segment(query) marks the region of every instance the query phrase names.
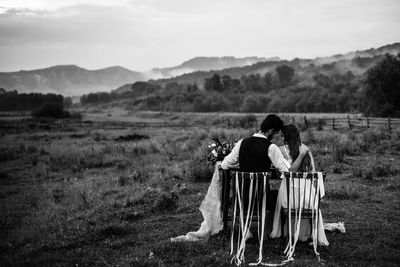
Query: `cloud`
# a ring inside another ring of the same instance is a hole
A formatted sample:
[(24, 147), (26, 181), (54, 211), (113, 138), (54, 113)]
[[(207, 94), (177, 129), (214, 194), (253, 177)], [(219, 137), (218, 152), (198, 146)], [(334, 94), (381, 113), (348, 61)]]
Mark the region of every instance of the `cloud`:
[(398, 29), (400, 22), (400, 2), (393, 0), (340, 0), (330, 1), (310, 0), (306, 1), (290, 0), (251, 0), (247, 1), (235, 0), (170, 0), (166, 1), (154, 0), (118, 0), (114, 1), (98, 0), (35, 0), (0, 0), (0, 41), (0, 70), (38, 65), (72, 63), (92, 68), (113, 65), (121, 65), (134, 69), (144, 70), (153, 67), (175, 66), (194, 56), (245, 56), (311, 57), (342, 53), (352, 50), (369, 48), (400, 40)]

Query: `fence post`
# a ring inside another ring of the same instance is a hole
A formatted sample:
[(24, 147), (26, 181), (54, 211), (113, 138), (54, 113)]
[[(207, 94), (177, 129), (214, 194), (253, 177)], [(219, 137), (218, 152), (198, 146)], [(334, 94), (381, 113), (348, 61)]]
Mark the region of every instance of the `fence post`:
[(335, 130), (335, 118), (333, 118), (332, 121), (332, 130)]
[(304, 116), (304, 122), (307, 129), (310, 128), (308, 126), (308, 122), (306, 116)]
[(389, 116), (388, 119), (388, 129), (390, 134), (391, 132), (392, 129), (391, 128), (391, 120)]
[(365, 118), (367, 119), (367, 128), (369, 128), (369, 117)]

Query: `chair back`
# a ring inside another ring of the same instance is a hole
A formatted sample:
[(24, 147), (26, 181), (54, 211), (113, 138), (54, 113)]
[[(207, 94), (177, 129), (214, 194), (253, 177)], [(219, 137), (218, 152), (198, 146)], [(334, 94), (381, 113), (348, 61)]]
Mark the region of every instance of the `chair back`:
[(234, 195), (234, 199), (237, 198), (237, 204), (241, 206), (241, 210), (246, 211), (254, 205), (254, 209), (261, 208), (263, 195), (267, 196), (269, 192), (269, 180), (273, 174), (270, 172), (250, 172), (232, 171), (231, 173), (233, 182), (232, 187)]
[(285, 209), (296, 210), (302, 209), (303, 213), (303, 216), (308, 216), (311, 211), (315, 211), (316, 212), (319, 208), (320, 199), (324, 194), (324, 185), (323, 185), (326, 174), (324, 173), (291, 172), (284, 172), (286, 187), (286, 199), (281, 199), (283, 208)]

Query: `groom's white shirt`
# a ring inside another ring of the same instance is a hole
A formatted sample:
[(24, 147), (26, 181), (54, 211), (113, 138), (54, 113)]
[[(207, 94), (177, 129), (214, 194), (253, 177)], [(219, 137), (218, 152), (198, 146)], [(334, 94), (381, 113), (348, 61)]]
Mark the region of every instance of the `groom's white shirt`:
[[(290, 167), (290, 165), (288, 161), (284, 158), (279, 148), (275, 144), (271, 144), (268, 149), (268, 156), (275, 167), (276, 168), (281, 172), (287, 172)], [(237, 143), (232, 150), (230, 154), (225, 157), (221, 164), (221, 167), (226, 170), (228, 169), (235, 168), (239, 168), (239, 152), (241, 144), (243, 139), (237, 142)], [(252, 136), (256, 137), (267, 138), (266, 136), (258, 133), (256, 133)]]

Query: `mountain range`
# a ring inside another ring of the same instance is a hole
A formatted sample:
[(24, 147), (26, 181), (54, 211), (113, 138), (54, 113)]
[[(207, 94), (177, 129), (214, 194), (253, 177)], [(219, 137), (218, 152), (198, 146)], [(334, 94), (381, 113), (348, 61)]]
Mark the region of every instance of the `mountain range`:
[(395, 43), (377, 48), (372, 48), (367, 50), (350, 52), (349, 53), (311, 59), (301, 59), (297, 58), (289, 61), (278, 58), (250, 57), (241, 58), (229, 57), (196, 57), (174, 67), (162, 68), (154, 68), (145, 72), (134, 71), (118, 66), (95, 70), (88, 70), (75, 65), (62, 65), (41, 69), (27, 71), (23, 70), (14, 72), (0, 72), (0, 87), (9, 90), (16, 90), (21, 93), (31, 92), (54, 93), (61, 94), (65, 96), (77, 96), (94, 92), (105, 91), (109, 92), (117, 88), (116, 92), (122, 92), (130, 89), (131, 85), (138, 81), (147, 81), (163, 85), (172, 82), (198, 84), (201, 88), (204, 79), (211, 76), (215, 73), (222, 75), (228, 75), (235, 79), (253, 73), (263, 74), (274, 71), (277, 66), (285, 64), (294, 68), (297, 74), (303, 74), (305, 81), (315, 73), (315, 69), (326, 70), (330, 68), (343, 73), (350, 71), (356, 75), (361, 75), (368, 68), (374, 64), (387, 53), (392, 54), (400, 54), (400, 43)]
[[(227, 57), (197, 57), (185, 62), (178, 66), (166, 68), (154, 68), (145, 72), (132, 71), (123, 67), (117, 66), (96, 70), (88, 70), (75, 65), (60, 65), (47, 68), (27, 71), (23, 70), (16, 72), (0, 72), (0, 87), (9, 90), (16, 90), (21, 93), (30, 92), (55, 93), (67, 96), (77, 96), (93, 92), (106, 91), (110, 91), (122, 85), (151, 79), (168, 78), (192, 72), (208, 70), (218, 70), (233, 67), (239, 67), (267, 60), (266, 58), (250, 57), (241, 58)], [(277, 58), (272, 58), (269, 60), (280, 60)]]

